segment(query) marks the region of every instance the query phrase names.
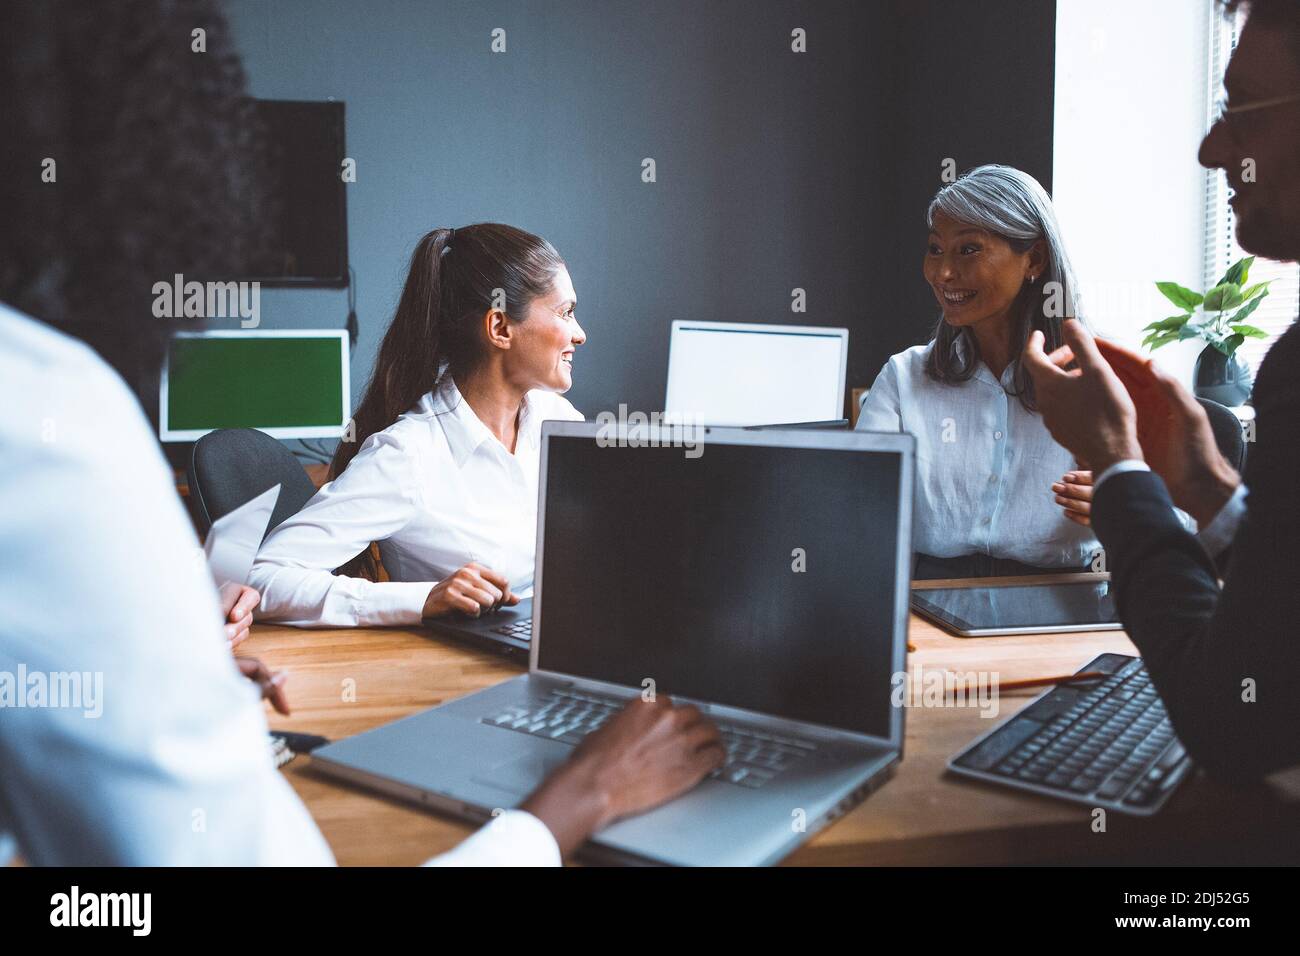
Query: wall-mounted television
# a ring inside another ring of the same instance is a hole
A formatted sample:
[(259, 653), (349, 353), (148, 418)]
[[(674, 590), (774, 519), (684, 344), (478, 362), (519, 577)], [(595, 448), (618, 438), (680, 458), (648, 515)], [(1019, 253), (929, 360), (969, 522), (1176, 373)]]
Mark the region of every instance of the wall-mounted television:
[(264, 149), (262, 174), (268, 199), (261, 213), (264, 227), (262, 247), (248, 262), (232, 263), (224, 278), (258, 282), (270, 286), (346, 286), (348, 279), (346, 188), (342, 175), (345, 152), (343, 102), (253, 100)]

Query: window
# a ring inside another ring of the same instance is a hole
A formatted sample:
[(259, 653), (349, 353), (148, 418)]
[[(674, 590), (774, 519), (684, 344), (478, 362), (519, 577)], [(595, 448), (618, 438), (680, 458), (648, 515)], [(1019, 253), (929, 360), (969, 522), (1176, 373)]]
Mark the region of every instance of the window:
[[(1250, 284), (1272, 279), (1267, 297), (1247, 321), (1268, 333), (1267, 339), (1247, 338), (1237, 352), (1256, 372), (1270, 345), (1292, 324), (1300, 310), (1300, 264), (1282, 263), (1257, 258), (1250, 271)], [(1216, 283), (1231, 263), (1247, 255), (1236, 242), (1234, 216), (1228, 203), (1229, 191), (1225, 177), (1220, 170), (1207, 170), (1205, 177), (1205, 227), (1204, 286), (1207, 290)], [(1223, 16), (1218, 5), (1212, 5), (1208, 57), (1207, 130), (1222, 89), (1222, 82), (1228, 59), (1236, 44), (1238, 23)]]

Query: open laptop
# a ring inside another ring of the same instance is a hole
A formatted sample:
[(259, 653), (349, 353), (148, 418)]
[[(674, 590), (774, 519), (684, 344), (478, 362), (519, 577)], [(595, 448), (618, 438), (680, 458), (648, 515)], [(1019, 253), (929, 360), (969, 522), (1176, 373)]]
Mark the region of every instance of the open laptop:
[(425, 625), (437, 632), (488, 649), (495, 650), (513, 656), (526, 657), (531, 646), (533, 598), (523, 598), (517, 605), (500, 608), (477, 618), (456, 614), (426, 620)]
[(475, 821), (520, 802), (622, 703), (648, 690), (700, 706), (722, 728), (730, 756), (727, 766), (676, 801), (609, 826), (592, 838), (583, 855), (597, 860), (695, 865), (773, 864), (884, 781), (902, 756), (903, 710), (891, 704), (891, 676), (905, 669), (915, 441), (906, 434), (706, 428), (700, 457), (687, 458), (672, 428), (650, 428), (639, 446), (597, 439), (596, 423), (547, 422), (543, 428), (536, 576), (530, 665), (528, 674), (313, 752), (313, 764), (330, 774)]
[(208, 565), (218, 591), (223, 616), (229, 613), (249, 575), (266, 531), (282, 486), (277, 484), (214, 521), (204, 541), (204, 550)]
[(848, 330), (844, 328), (724, 322), (673, 321), (671, 330), (664, 418), (665, 422), (729, 426), (786, 425), (826, 428), (845, 427), (848, 423), (844, 417)]

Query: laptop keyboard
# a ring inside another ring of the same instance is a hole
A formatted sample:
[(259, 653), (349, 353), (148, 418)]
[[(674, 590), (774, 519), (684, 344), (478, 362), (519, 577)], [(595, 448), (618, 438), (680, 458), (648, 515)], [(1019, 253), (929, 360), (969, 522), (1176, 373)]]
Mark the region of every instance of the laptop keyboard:
[(1141, 659), (1107, 654), (1083, 670), (1098, 670), (1097, 663), (1111, 657), (1118, 666), (1083, 695), (1054, 702), (1055, 691), (1045, 695), (980, 743), (954, 760), (954, 770), (967, 769), (993, 776), (1012, 786), (1021, 786), (1074, 801), (1146, 815), (1159, 809), (1186, 775), (1192, 764), (1176, 735)]
[[(576, 745), (587, 735), (600, 727), (623, 706), (623, 702), (576, 691), (556, 689), (539, 706), (513, 705), (481, 719), (483, 723)], [(733, 726), (718, 725), (728, 755), (725, 763), (710, 774), (711, 778), (750, 788), (760, 788), (790, 767), (814, 754), (818, 746), (809, 740)]]
[(532, 619), (528, 618), (513, 623), (494, 627), (489, 629), (494, 633), (530, 642), (532, 634)]

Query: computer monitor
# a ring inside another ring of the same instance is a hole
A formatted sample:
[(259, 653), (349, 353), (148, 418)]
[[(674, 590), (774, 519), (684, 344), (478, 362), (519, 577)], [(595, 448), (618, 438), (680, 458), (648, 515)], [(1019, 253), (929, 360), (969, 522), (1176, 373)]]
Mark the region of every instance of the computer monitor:
[(714, 322), (674, 321), (672, 325), (664, 420), (670, 422), (694, 421), (701, 424), (741, 426), (822, 422), (843, 419), (849, 330), (841, 328)]
[(226, 330), (176, 334), (171, 341), (160, 382), (159, 435), (164, 442), (194, 441), (215, 429), (254, 427), (278, 438), (341, 437), (350, 417), (349, 345), (346, 330)]

